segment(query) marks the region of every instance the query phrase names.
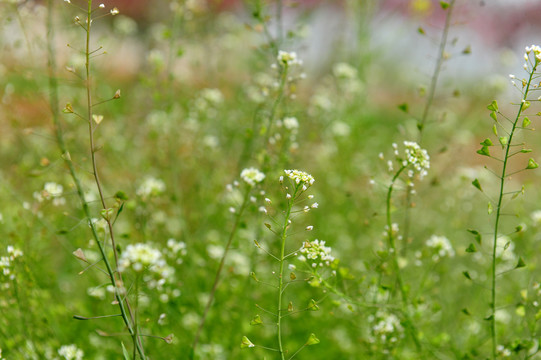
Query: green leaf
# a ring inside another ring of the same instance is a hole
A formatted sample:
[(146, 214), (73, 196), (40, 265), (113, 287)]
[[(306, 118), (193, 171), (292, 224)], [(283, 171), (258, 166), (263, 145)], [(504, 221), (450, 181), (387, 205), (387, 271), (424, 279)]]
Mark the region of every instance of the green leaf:
[(493, 100), (491, 104), (487, 106), (487, 109), (492, 111), (496, 111), (497, 113), (498, 109), (498, 105), (496, 101), (497, 100)]
[(490, 156), (489, 148), (487, 146), (483, 146), (480, 150), (477, 151), (478, 154), (485, 156)]
[(123, 354), (124, 359), (127, 360), (131, 360), (131, 358), (128, 352), (123, 343), (124, 342), (121, 342)]
[(444, 1), (440, 1), (440, 5), (443, 10), (447, 10), (445, 9), (449, 8), (450, 4), (449, 3)]
[(462, 272), (465, 277), (470, 280), (472, 280), (471, 276), (468, 271), (464, 271)]
[(245, 336), (243, 336), (242, 339), (240, 347), (243, 348), (252, 348), (256, 346)]
[(492, 214), (493, 210), (493, 207), (491, 202), (488, 202), (488, 204), (487, 211), (489, 215)]
[(477, 250), (474, 244), (472, 242), (465, 251), (468, 253), (472, 253), (477, 252)]
[(537, 164), (533, 158), (530, 158), (528, 161), (528, 165), (526, 169), (533, 169), (538, 168), (539, 165)]
[(399, 109), (404, 112), (407, 113), (408, 113), (409, 109), (409, 105), (407, 103), (403, 103), (403, 104), (398, 105), (398, 109)]
[(494, 111), (493, 110), (490, 114), (490, 117), (495, 121), (497, 121), (497, 113)]
[(515, 269), (521, 268), (526, 266), (526, 264), (523, 258), (521, 257), (520, 256), (517, 264), (515, 267)]
[(261, 325), (262, 323), (262, 321), (260, 315), (256, 315), (250, 322), (250, 325)]
[(526, 117), (523, 119), (522, 126), (524, 128), (528, 127), (531, 123), (531, 122), (528, 117)]
[(535, 319), (537, 322), (540, 318), (541, 320), (541, 310), (540, 310), (536, 313), (535, 318)]
[(304, 344), (307, 346), (314, 345), (320, 343), (320, 341), (316, 336), (314, 333), (311, 333), (306, 343)]
[(481, 141), (480, 145), (487, 146), (493, 146), (493, 141), (492, 143), (491, 139), (488, 138), (486, 139), (482, 142)]
[(477, 230), (471, 229), (466, 230), (475, 236), (474, 237), (478, 244), (481, 244), (482, 240), (482, 236)]
[(482, 192), (483, 192), (482, 188), (478, 179), (476, 178), (472, 183), (472, 185)]

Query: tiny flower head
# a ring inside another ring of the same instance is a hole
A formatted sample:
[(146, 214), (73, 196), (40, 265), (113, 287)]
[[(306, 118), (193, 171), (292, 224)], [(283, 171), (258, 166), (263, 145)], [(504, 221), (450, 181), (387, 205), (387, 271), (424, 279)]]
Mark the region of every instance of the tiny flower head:
[(258, 170), (258, 169), (251, 167), (252, 168), (247, 168), (241, 171), (240, 177), (250, 186), (255, 186), (257, 182), (258, 183), (259, 183), (264, 180), (265, 176), (266, 175)]

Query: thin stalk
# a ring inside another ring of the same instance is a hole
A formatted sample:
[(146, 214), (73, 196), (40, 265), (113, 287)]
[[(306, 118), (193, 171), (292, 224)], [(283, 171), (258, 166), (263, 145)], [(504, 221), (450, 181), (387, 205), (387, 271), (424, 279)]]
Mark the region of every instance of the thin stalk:
[(525, 101), (526, 101), (530, 86), (538, 64), (536, 61), (531, 71), (524, 91), (522, 100), (512, 127), (507, 144), (505, 148), (505, 154), (503, 161), (502, 170), (500, 180), (500, 190), (497, 204), (494, 228), (494, 233), (492, 254), (491, 275), (491, 320), (490, 320), (492, 347), (492, 358), (496, 359), (497, 346), (496, 325), (495, 312), (496, 314), (496, 259), (497, 241), (500, 222), (502, 202), (503, 201), (504, 193), (505, 180), (508, 175), (506, 173), (512, 141), (517, 125), (522, 113)]
[(285, 356), (283, 348), (282, 339), (282, 331), (281, 327), (282, 323), (281, 321), (282, 317), (281, 311), (282, 307), (282, 298), (284, 290), (283, 275), (285, 259), (285, 246), (287, 235), (287, 230), (289, 226), (289, 222), (291, 214), (291, 210), (293, 205), (293, 199), (295, 199), (299, 189), (303, 184), (298, 184), (295, 189), (295, 191), (288, 203), (281, 235), (280, 240), (280, 255), (279, 260), (280, 264), (280, 268), (278, 276), (278, 288), (277, 311), (276, 315), (277, 317), (277, 322), (276, 324), (277, 328), (278, 348), (281, 358), (281, 360), (285, 360)]
[[(125, 303), (119, 291), (113, 269), (106, 254), (104, 246), (100, 240), (96, 227), (92, 221), (92, 217), (88, 203), (85, 198), (84, 191), (64, 139), (63, 129), (60, 123), (59, 115), (58, 82), (56, 76), (56, 62), (54, 40), (54, 28), (53, 24), (54, 14), (54, 9), (53, 0), (48, 0), (47, 27), (48, 68), (49, 76), (49, 100), (51, 108), (56, 140), (63, 158), (75, 185), (84, 215), (91, 229), (92, 236), (98, 246), (100, 253), (105, 264), (108, 276), (115, 290), (115, 297), (117, 302), (124, 322), (131, 336), (133, 336), (134, 332), (132, 324), (132, 319), (127, 312)], [(137, 346), (139, 355), (143, 360), (146, 359), (142, 345), (140, 342)], [(90, 69), (88, 64), (87, 73), (87, 87), (90, 88), (89, 81)], [(89, 42), (89, 33), (90, 27), (88, 27), (87, 40), (87, 49)], [(91, 10), (91, 0), (89, 0), (89, 8)], [(87, 63), (89, 63), (88, 55), (87, 51)], [(91, 11), (89, 10), (89, 21)], [(91, 116), (91, 105), (89, 113)]]
[[(455, 0), (451, 0), (447, 9), (445, 23), (441, 36), (436, 64), (432, 75), (429, 89), (426, 103), (425, 104), (421, 118), (418, 124), (418, 144), (421, 145), (426, 122), (434, 100), (437, 84), (443, 63), (445, 59), (445, 49), (447, 44), (448, 34), (451, 22), (452, 12), (454, 8)], [(406, 207), (404, 223), (404, 238), (407, 242), (409, 236), (411, 221), (411, 194), (409, 191), (406, 196)]]
[(196, 348), (198, 344), (200, 337), (202, 331), (209, 311), (213, 302), (215, 295), (220, 279), (221, 275), (225, 262), (226, 257), (230, 248), (232, 241), (236, 234), (243, 213), (248, 203), (250, 197), (250, 193), (251, 187), (247, 188), (242, 204), (239, 211), (236, 216), (234, 224), (230, 234), (223, 254), (220, 261), (215, 277), (214, 281), (206, 306), (193, 342), (191, 352), (190, 359), (194, 359), (195, 355)]
[(269, 118), (267, 132), (266, 131), (267, 136), (265, 138), (265, 144), (262, 146), (266, 146), (271, 135), (273, 125), (278, 107), (284, 95), (285, 90), (285, 86), (287, 79), (288, 70), (288, 66), (289, 65), (285, 64), (281, 74), (281, 76), (278, 90), (278, 94), (273, 104)]
[(413, 340), (417, 351), (421, 358), (424, 358), (421, 344), (417, 336), (417, 331), (410, 317), (408, 309), (409, 302), (407, 292), (402, 279), (397, 258), (398, 257), (395, 238), (392, 232), (391, 202), (392, 198), (392, 194), (396, 180), (398, 179), (400, 175), (408, 166), (402, 166), (395, 174), (388, 189), (386, 203), (386, 211), (388, 239), (389, 250), (396, 279), (401, 296), (402, 302), (402, 311), (405, 321), (406, 328), (408, 329)]
[(442, 65), (445, 59), (445, 48), (447, 43), (448, 33), (450, 27), (450, 23), (452, 15), (452, 11), (454, 7), (455, 0), (451, 0), (447, 9), (446, 18), (444, 27), (441, 38), (436, 66), (433, 73), (426, 103), (423, 112), (421, 119), (418, 125), (419, 129), (419, 145), (422, 141), (423, 132), (426, 121), (428, 117), (429, 111), (432, 105), (438, 80)]

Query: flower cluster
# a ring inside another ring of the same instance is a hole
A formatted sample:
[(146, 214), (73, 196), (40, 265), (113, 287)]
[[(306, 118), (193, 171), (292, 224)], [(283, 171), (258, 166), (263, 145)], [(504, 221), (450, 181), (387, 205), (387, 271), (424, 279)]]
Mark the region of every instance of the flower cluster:
[(332, 248), (325, 246), (325, 241), (320, 241), (316, 239), (316, 240), (310, 242), (306, 241), (299, 250), (301, 254), (300, 260), (307, 259), (311, 264), (312, 268), (327, 266), (331, 265), (335, 258), (331, 254)]
[(34, 192), (33, 197), (40, 203), (44, 201), (52, 200), (52, 204), (55, 206), (59, 206), (65, 204), (65, 199), (62, 197), (63, 193), (63, 186), (54, 182), (47, 182), (44, 185), (44, 189), (38, 192)]
[(292, 180), (297, 184), (299, 184), (303, 183), (303, 184), (308, 186), (312, 185), (315, 181), (313, 177), (309, 174), (303, 171), (297, 170), (284, 170), (285, 173), (287, 177), (288, 177)]
[(251, 167), (245, 169), (241, 172), (240, 176), (248, 185), (253, 186), (263, 181), (265, 177), (265, 174), (255, 168)]
[(404, 141), (406, 159), (404, 165), (412, 165), (419, 173), (422, 179), (427, 173), (427, 171), (430, 167), (430, 159), (428, 154), (426, 150), (421, 148), (418, 144), (414, 142)]
[(181, 264), (183, 260), (182, 259), (187, 253), (186, 245), (184, 242), (180, 241), (176, 241), (175, 239), (171, 238), (167, 240), (167, 255), (172, 258), (173, 258), (177, 259), (175, 260), (177, 264)]
[(396, 315), (388, 313), (382, 311), (378, 311), (375, 315), (370, 317), (368, 321), (376, 323), (372, 326), (372, 331), (375, 336), (376, 340), (383, 342), (381, 343), (391, 344), (396, 343), (403, 335), (404, 329), (401, 324), (399, 319)]
[(67, 360), (82, 360), (84, 355), (84, 352), (80, 349), (78, 349), (76, 345), (72, 344), (68, 345), (64, 345), (58, 350), (58, 354)]
[(122, 254), (119, 260), (119, 270), (123, 271), (128, 268), (132, 268), (135, 272), (141, 272), (146, 269), (164, 278), (170, 277), (174, 271), (173, 269), (169, 267), (163, 258), (162, 253), (148, 244), (142, 243), (138, 243), (133, 245), (128, 245)]
[(533, 51), (536, 63), (539, 63), (541, 60), (541, 47), (536, 45), (531, 44), (533, 45), (530, 46), (525, 48), (525, 60), (529, 60), (528, 59), (529, 54)]
[(166, 188), (165, 184), (162, 180), (150, 177), (147, 177), (143, 182), (136, 191), (136, 194), (142, 198), (142, 199), (146, 199), (151, 197), (155, 197), (163, 194)]
[(297, 59), (297, 54), (294, 52), (288, 52), (280, 50), (277, 57), (278, 63), (282, 66), (287, 66), (302, 65), (302, 60)]
[(5, 276), (9, 277), (10, 280), (14, 280), (15, 276), (12, 272), (12, 264), (15, 259), (19, 257), (23, 256), (23, 252), (21, 250), (14, 247), (8, 244), (7, 249), (7, 256), (0, 257), (0, 267), (1, 273)]
[(447, 256), (450, 257), (454, 257), (455, 252), (449, 240), (444, 236), (433, 235), (426, 241), (426, 245), (431, 248), (436, 252), (432, 257), (434, 261), (438, 261), (439, 259)]

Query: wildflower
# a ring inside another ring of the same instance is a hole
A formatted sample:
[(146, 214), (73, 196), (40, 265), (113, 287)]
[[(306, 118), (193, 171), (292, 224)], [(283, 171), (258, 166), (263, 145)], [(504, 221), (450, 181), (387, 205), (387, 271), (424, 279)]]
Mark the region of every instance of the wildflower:
[(164, 192), (166, 188), (165, 184), (162, 180), (150, 177), (147, 177), (143, 182), (136, 191), (137, 195), (144, 199), (151, 197), (155, 197), (160, 195)]
[(130, 267), (137, 272), (141, 272), (146, 269), (156, 272), (161, 272), (159, 268), (164, 266), (165, 262), (160, 251), (145, 243), (138, 243), (133, 245), (131, 244), (126, 247), (119, 260), (119, 270), (122, 271)]
[(376, 335), (377, 339), (383, 342), (388, 342), (392, 343), (397, 342), (398, 338), (402, 337), (404, 329), (403, 328), (398, 317), (396, 315), (378, 311), (375, 316), (372, 320), (377, 322), (372, 328), (374, 335)]
[(293, 132), (297, 130), (299, 128), (299, 124), (297, 118), (293, 117), (287, 117), (283, 119), (283, 124), (285, 128)]
[(119, 14), (119, 10), (115, 7), (114, 8), (110, 10), (111, 15), (113, 15), (114, 16)]
[(277, 57), (278, 62), (281, 66), (285, 66), (302, 65), (302, 61), (297, 58), (297, 54), (294, 52), (288, 52), (280, 50)]
[(303, 183), (304, 184), (312, 185), (315, 181), (313, 177), (309, 174), (303, 171), (297, 170), (284, 170), (285, 174), (292, 180), (297, 184)]
[(404, 141), (405, 148), (405, 152), (407, 164), (411, 164), (420, 174), (421, 178), (427, 174), (427, 171), (430, 167), (430, 159), (428, 154), (426, 150), (421, 148), (418, 144), (414, 142)]
[(266, 175), (257, 169), (252, 167), (251, 168), (247, 168), (243, 170), (242, 171), (240, 175), (240, 176), (248, 185), (253, 186), (263, 181)]
[(309, 242), (305, 241), (299, 251), (302, 254), (312, 263), (312, 267), (323, 266), (329, 266), (333, 262), (335, 258), (331, 254), (332, 248), (325, 246), (325, 241), (320, 241), (316, 239), (316, 240)]
[(541, 210), (537, 210), (533, 212), (532, 213), (530, 216), (535, 225), (541, 225)]
[(427, 246), (434, 249), (436, 253), (433, 257), (434, 261), (440, 260), (439, 258), (447, 256), (454, 257), (455, 253), (449, 240), (444, 236), (432, 235), (426, 242)]
[(350, 65), (342, 62), (343, 63), (338, 63), (333, 66), (333, 74), (336, 78), (343, 79), (352, 79), (356, 78), (358, 73), (357, 69), (356, 69)]
[(104, 7), (105, 9), (105, 6), (102, 2), (100, 5), (99, 3), (99, 8), (103, 9)]
[(58, 354), (63, 357), (67, 360), (82, 360), (84, 355), (84, 352), (80, 349), (78, 349), (76, 345), (72, 344), (70, 345), (64, 345), (58, 350)]

